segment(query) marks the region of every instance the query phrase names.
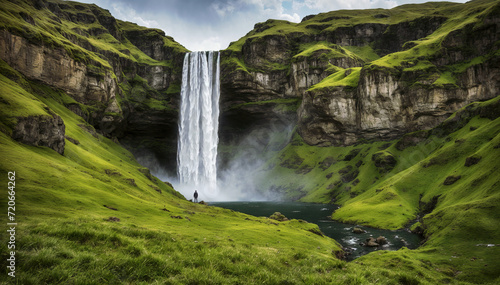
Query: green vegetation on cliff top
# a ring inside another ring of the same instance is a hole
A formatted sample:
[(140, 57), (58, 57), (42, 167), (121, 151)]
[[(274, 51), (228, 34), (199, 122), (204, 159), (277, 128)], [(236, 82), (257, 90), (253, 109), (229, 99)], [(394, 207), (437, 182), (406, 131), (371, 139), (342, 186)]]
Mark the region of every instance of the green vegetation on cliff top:
[[(244, 71), (248, 72), (253, 68), (266, 68), (264, 67), (251, 67), (244, 63), (240, 54), (244, 45), (257, 42), (265, 44), (268, 37), (275, 37), (287, 43), (291, 49), (290, 59), (279, 59), (294, 62), (313, 56), (317, 57), (326, 62), (336, 57), (346, 57), (365, 64), (364, 69), (369, 70), (386, 70), (409, 79), (408, 86), (426, 86), (430, 88), (458, 88), (456, 80), (457, 75), (464, 72), (466, 68), (457, 68), (458, 66), (467, 67), (481, 63), (493, 57), (497, 57), (500, 46), (497, 42), (496, 48), (490, 54), (448, 66), (439, 66), (433, 61), (436, 57), (445, 56), (447, 51), (442, 48), (442, 43), (452, 32), (464, 29), (480, 29), (485, 17), (498, 12), (498, 1), (486, 0), (476, 0), (463, 4), (447, 2), (431, 2), (423, 4), (412, 4), (399, 6), (392, 9), (350, 10), (335, 11), (309, 16), (303, 19), (301, 23), (293, 23), (281, 20), (269, 20), (265, 22), (256, 24), (253, 30), (237, 41), (230, 44), (226, 51), (230, 52), (228, 62), (235, 58)], [(374, 42), (358, 46), (340, 46), (325, 42), (323, 38), (331, 38), (340, 37), (344, 29), (359, 26), (362, 31), (371, 24), (377, 24), (386, 25), (387, 29), (384, 35), (390, 32), (391, 25), (402, 24), (417, 26), (420, 21), (425, 22), (434, 18), (444, 22), (434, 32), (420, 39), (404, 43), (398, 52), (391, 53), (386, 55), (374, 49)], [(343, 83), (336, 83), (331, 76), (321, 81), (321, 86), (342, 87)], [(304, 38), (310, 39), (308, 43), (303, 43)], [(323, 39), (318, 41), (313, 38)]]
[(339, 67), (337, 71), (326, 78), (324, 80), (308, 89), (308, 91), (315, 91), (323, 89), (327, 89), (329, 90), (337, 87), (356, 88), (358, 85), (360, 75), (361, 67), (356, 67), (345, 70)]
[(283, 20), (277, 20), (271, 19), (261, 23), (256, 24), (253, 30), (243, 37), (229, 45), (228, 49), (234, 51), (241, 51), (241, 47), (247, 39), (257, 39), (271, 35), (276, 36), (288, 36), (293, 37), (295, 33), (299, 33), (295, 36), (314, 35), (330, 31), (334, 31), (339, 28), (346, 27), (351, 27), (362, 24), (379, 24), (392, 25), (404, 22), (411, 22), (419, 18), (432, 17), (445, 17), (451, 19), (446, 22), (449, 26), (458, 25), (453, 29), (459, 29), (465, 25), (471, 23), (478, 22), (484, 14), (491, 13), (493, 8), (497, 5), (497, 1), (487, 0), (475, 0), (465, 4), (448, 2), (429, 2), (422, 4), (411, 4), (403, 5), (390, 9), (338, 10), (305, 17), (300, 23), (294, 23)]
[[(140, 50), (124, 36), (124, 32), (136, 31), (143, 34), (146, 38), (150, 33), (163, 38), (164, 46), (170, 47), (179, 53), (188, 51), (170, 37), (166, 37), (162, 31), (141, 27), (133, 23), (115, 20), (108, 11), (93, 4), (86, 4), (68, 1), (51, 0), (46, 3), (59, 12), (52, 12), (46, 7), (37, 10), (31, 3), (23, 1), (13, 2), (3, 1), (0, 5), (0, 28), (8, 31), (13, 34), (18, 35), (34, 43), (52, 48), (63, 48), (69, 56), (78, 61), (104, 68), (104, 72), (113, 73), (109, 62), (113, 55), (142, 64), (171, 66), (170, 61), (160, 61), (153, 59)], [(102, 22), (102, 18), (107, 19)]]

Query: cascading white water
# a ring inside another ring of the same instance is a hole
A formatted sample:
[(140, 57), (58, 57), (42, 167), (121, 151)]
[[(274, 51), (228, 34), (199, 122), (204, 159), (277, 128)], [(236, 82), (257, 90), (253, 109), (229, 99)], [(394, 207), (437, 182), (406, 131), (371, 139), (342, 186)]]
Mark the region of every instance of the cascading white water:
[(182, 188), (195, 188), (209, 196), (215, 196), (217, 189), (217, 168), (216, 164), (218, 139), (219, 100), (220, 92), (219, 80), (220, 66), (220, 57), (219, 52), (197, 52), (187, 53), (184, 58), (181, 93), (181, 103), (179, 123), (178, 156), (177, 155), (179, 183)]

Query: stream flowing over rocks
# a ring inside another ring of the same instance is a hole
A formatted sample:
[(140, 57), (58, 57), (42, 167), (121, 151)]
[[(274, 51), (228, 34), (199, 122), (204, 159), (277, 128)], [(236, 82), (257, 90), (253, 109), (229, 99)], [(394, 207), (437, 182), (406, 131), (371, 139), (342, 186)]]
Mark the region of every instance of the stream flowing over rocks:
[(339, 206), (331, 205), (291, 202), (211, 202), (210, 205), (229, 209), (260, 217), (264, 216), (279, 222), (287, 221), (291, 219), (297, 219), (304, 222), (314, 223), (318, 225), (321, 232), (319, 234), (328, 236), (339, 242), (343, 248), (343, 252), (340, 257), (350, 261), (368, 253), (378, 250), (397, 250), (403, 247), (412, 249), (417, 248), (422, 240), (420, 236), (404, 229), (398, 230), (385, 230), (366, 227), (361, 227), (334, 221), (328, 216)]

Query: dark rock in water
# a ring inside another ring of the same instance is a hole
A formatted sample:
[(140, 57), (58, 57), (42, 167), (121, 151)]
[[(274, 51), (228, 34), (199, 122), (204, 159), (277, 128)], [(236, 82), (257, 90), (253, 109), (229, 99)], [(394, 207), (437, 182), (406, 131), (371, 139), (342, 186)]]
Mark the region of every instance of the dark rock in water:
[(12, 135), (13, 139), (22, 143), (34, 146), (43, 146), (48, 147), (63, 155), (65, 147), (65, 125), (61, 117), (53, 113), (52, 116), (37, 116), (19, 117), (13, 131)]
[(445, 185), (451, 185), (453, 184), (461, 178), (460, 174), (459, 176), (448, 176), (443, 183)]
[(380, 245), (384, 245), (388, 243), (387, 239), (383, 236), (379, 236), (376, 240), (376, 243)]
[(284, 217), (286, 216), (284, 215), (279, 212), (276, 212), (269, 217), (271, 219), (273, 219), (279, 221), (288, 221), (288, 218)]
[(354, 230), (353, 228), (352, 233), (359, 234), (367, 233), (366, 232), (366, 231), (358, 227), (354, 227)]
[(366, 238), (366, 242), (363, 245), (367, 247), (377, 247), (380, 245), (377, 243), (377, 239), (376, 239), (372, 237), (371, 237), (367, 239)]
[(376, 247), (387, 244), (388, 243), (387, 239), (383, 236), (380, 236), (377, 238), (370, 237), (366, 239), (366, 242), (362, 243), (363, 246), (368, 247)]
[(474, 156), (467, 157), (465, 162), (465, 166), (468, 167), (476, 164), (480, 161), (482, 157), (478, 155), (472, 155)]

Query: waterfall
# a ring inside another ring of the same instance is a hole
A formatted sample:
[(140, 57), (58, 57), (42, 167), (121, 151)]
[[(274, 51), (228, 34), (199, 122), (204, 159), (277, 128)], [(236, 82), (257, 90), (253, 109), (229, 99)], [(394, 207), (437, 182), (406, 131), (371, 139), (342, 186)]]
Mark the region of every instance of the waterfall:
[(219, 101), (220, 89), (219, 84), (220, 62), (219, 52), (194, 52), (188, 53), (184, 56), (181, 93), (181, 101), (179, 123), (178, 156), (177, 155), (179, 181), (182, 188), (189, 187), (193, 193), (195, 188), (203, 195), (215, 195), (217, 190), (217, 169), (216, 165), (218, 138)]

